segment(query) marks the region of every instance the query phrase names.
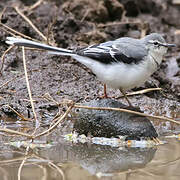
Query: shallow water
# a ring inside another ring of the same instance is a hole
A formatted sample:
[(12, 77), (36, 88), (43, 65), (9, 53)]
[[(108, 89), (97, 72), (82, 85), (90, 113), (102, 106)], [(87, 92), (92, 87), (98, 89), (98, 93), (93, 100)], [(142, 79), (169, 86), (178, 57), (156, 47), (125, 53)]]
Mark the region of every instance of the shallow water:
[(160, 138), (168, 142), (165, 144), (149, 148), (132, 148), (128, 147), (112, 148), (108, 146), (85, 144), (74, 144), (64, 141), (63, 138), (58, 139), (54, 145), (50, 147), (38, 148), (29, 151), (26, 157), (25, 154), (25, 148), (18, 148), (9, 145), (5, 146), (1, 143), (0, 150), (0, 172), (1, 176), (0, 179), (5, 180), (18, 179), (18, 172), (21, 162), (25, 160), (21, 173), (21, 179), (38, 179), (57, 180), (55, 179), (81, 180), (88, 179), (95, 180), (99, 178), (104, 180), (129, 179), (137, 180), (144, 179), (152, 180), (157, 179), (169, 180), (171, 179), (175, 180), (180, 178), (180, 141), (175, 138)]
[[(160, 121), (153, 121), (156, 129), (160, 135), (160, 140), (167, 142), (161, 145), (148, 147), (127, 147), (123, 146), (119, 147), (113, 147), (101, 145), (97, 145), (88, 143), (83, 144), (81, 143), (76, 144), (69, 141), (65, 140), (62, 134), (69, 134), (72, 130), (72, 122), (67, 120), (61, 127), (55, 129), (52, 133), (47, 136), (42, 136), (39, 141), (35, 141), (33, 145), (26, 154), (26, 147), (22, 147), (20, 143), (22, 140), (26, 140), (21, 137), (13, 136), (5, 136), (5, 134), (1, 133), (0, 138), (0, 180), (18, 180), (18, 173), (19, 175), (19, 179), (24, 180), (87, 180), (121, 180), (142, 180), (152, 180), (156, 179), (161, 180), (180, 180), (180, 138), (171, 136), (174, 134), (179, 134), (180, 130), (179, 126), (168, 122), (165, 123)], [(22, 122), (10, 119), (2, 119), (0, 126), (29, 133), (33, 128), (33, 124), (30, 122)], [(179, 113), (174, 112), (176, 119), (179, 117)], [(43, 127), (41, 131), (46, 130)], [(166, 137), (167, 133), (170, 137)], [(14, 144), (10, 142), (15, 142)]]

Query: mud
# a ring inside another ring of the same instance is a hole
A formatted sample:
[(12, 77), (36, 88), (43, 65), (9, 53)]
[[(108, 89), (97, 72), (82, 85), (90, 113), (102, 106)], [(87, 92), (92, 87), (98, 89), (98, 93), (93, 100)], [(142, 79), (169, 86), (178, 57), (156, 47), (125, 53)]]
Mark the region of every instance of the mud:
[[(144, 0), (138, 1), (128, 0), (98, 0), (64, 0), (60, 1), (56, 0), (47, 0), (31, 11), (25, 10), (24, 13), (41, 32), (50, 39), (53, 44), (64, 48), (75, 48), (114, 39), (125, 36), (129, 36), (139, 38), (144, 32), (147, 34), (153, 32), (163, 33), (167, 41), (171, 43), (176, 43), (177, 47), (169, 51), (159, 69), (142, 87), (134, 90), (139, 90), (144, 88), (161, 87), (162, 91), (149, 92), (147, 94), (130, 97), (131, 101), (142, 109), (152, 114), (157, 114), (153, 110), (161, 109), (159, 114), (163, 113), (165, 107), (170, 115), (172, 110), (178, 112), (179, 101), (180, 97), (180, 60), (179, 62), (180, 34), (177, 30), (180, 28), (180, 21), (178, 20), (180, 15), (180, 6), (172, 4), (172, 2), (167, 0)], [(53, 118), (59, 109), (51, 103), (42, 98), (45, 93), (49, 93), (55, 100), (60, 101), (64, 99), (70, 99), (76, 102), (85, 102), (96, 98), (103, 94), (103, 87), (100, 81), (93, 75), (91, 71), (71, 58), (52, 55), (48, 55), (44, 52), (27, 50), (26, 55), (29, 78), (33, 98), (35, 100), (35, 109), (39, 118), (42, 119), (48, 116)], [(32, 112), (27, 91), (25, 80), (20, 74), (24, 72), (22, 60), (22, 53), (20, 48), (13, 48), (5, 57), (5, 61), (0, 79), (1, 116), (14, 116), (11, 110), (2, 106), (8, 104), (27, 117), (33, 118)], [(20, 0), (13, 1), (1, 0), (0, 5), (0, 11), (2, 12), (3, 8), (7, 7), (5, 12), (3, 13), (1, 22), (15, 30), (40, 41), (44, 41), (20, 15), (14, 10), (13, 5), (18, 5), (22, 11), (27, 6), (32, 5), (35, 1)], [(5, 38), (10, 35), (0, 25), (0, 48), (1, 56), (8, 46), (5, 42)], [(109, 96), (119, 96), (119, 91), (108, 89)], [(14, 78), (14, 79), (5, 86), (4, 83)], [(154, 104), (157, 106), (155, 109)]]

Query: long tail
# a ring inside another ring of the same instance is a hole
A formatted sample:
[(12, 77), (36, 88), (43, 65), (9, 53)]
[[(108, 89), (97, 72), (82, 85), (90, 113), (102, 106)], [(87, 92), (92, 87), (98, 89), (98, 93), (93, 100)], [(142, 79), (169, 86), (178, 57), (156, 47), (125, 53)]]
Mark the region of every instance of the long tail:
[(46, 50), (48, 51), (48, 53), (52, 54), (65, 55), (70, 56), (74, 55), (73, 51), (71, 50), (60, 48), (59, 48), (52, 46), (44, 44), (29, 40), (23, 38), (7, 37), (6, 39), (6, 43), (11, 45), (22, 46), (26, 47), (35, 48)]

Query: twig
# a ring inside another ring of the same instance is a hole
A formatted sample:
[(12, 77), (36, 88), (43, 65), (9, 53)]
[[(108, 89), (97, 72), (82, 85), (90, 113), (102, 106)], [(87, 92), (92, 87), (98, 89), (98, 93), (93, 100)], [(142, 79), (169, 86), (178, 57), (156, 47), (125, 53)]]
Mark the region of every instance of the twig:
[(38, 29), (30, 20), (30, 19), (23, 14), (16, 5), (14, 8), (19, 15), (27, 22), (28, 22), (31, 27), (42, 37), (46, 42), (47, 40), (47, 39)]
[(35, 125), (36, 123), (35, 128), (35, 129), (33, 133), (33, 135), (38, 127), (39, 129), (40, 123), (37, 118), (37, 116), (35, 110), (33, 101), (31, 91), (29, 82), (28, 77), (26, 65), (25, 53), (24, 46), (22, 47), (23, 59), (24, 70), (26, 81), (27, 87), (29, 96), (32, 109), (34, 115)]
[(21, 180), (21, 175), (22, 167), (24, 166), (25, 162), (27, 159), (27, 157), (25, 157), (21, 163), (18, 169), (18, 172), (17, 177), (18, 175), (18, 180)]
[(1, 13), (0, 11), (0, 23), (2, 19), (2, 17), (3, 15), (7, 8), (8, 7), (4, 7), (2, 11)]
[(56, 127), (57, 127), (60, 122), (65, 118), (66, 118), (66, 117), (69, 113), (73, 107), (75, 105), (70, 105), (72, 106), (69, 106), (67, 110), (62, 116), (57, 118), (56, 120), (56, 124), (55, 122), (54, 125), (50, 127), (50, 128), (43, 132), (33, 137), (34, 139), (44, 135), (48, 133), (54, 129)]
[[(161, 88), (147, 88), (149, 89), (145, 89), (133, 92), (125, 94), (128, 96), (136, 95), (140, 94), (144, 94), (152, 91), (158, 91), (163, 89)], [(122, 95), (122, 97), (123, 97), (123, 96)]]
[(6, 106), (12, 110), (13, 112), (17, 114), (17, 116), (18, 116), (24, 121), (30, 121), (32, 119), (26, 118), (22, 115), (9, 105), (4, 105)]
[(38, 0), (37, 2), (32, 5), (33, 6), (28, 7), (28, 11), (31, 11), (38, 7), (44, 0)]
[(105, 27), (118, 25), (131, 24), (142, 24), (142, 22), (140, 21), (135, 21), (133, 22), (127, 21), (123, 22), (116, 22), (103, 24), (99, 24), (98, 27), (101, 28)]
[(33, 138), (31, 137), (33, 136), (26, 133), (24, 133), (17, 131), (6, 128), (1, 128), (0, 126), (0, 132), (3, 132), (13, 134), (24, 136), (29, 138)]
[(92, 107), (79, 105), (75, 104), (74, 107), (75, 108), (82, 108), (86, 109), (99, 110), (105, 110), (118, 111), (130, 113), (146, 117), (153, 118), (161, 120), (169, 121), (173, 123), (179, 124), (180, 126), (180, 122), (173, 120), (173, 119), (161, 116), (148, 115), (148, 114), (143, 113), (139, 112), (126, 109), (121, 108), (117, 108), (103, 107)]
[(0, 72), (1, 74), (3, 69), (4, 63), (5, 55), (15, 46), (13, 45), (11, 46), (2, 54), (1, 59), (1, 65)]
[(91, 9), (87, 9), (86, 13), (85, 13), (80, 21), (81, 22), (83, 22), (89, 13), (90, 13)]
[[(1, 29), (5, 32), (11, 35), (11, 36), (15, 36), (15, 34), (11, 32), (7, 29), (5, 27), (1, 27), (0, 25), (0, 29)], [(1, 26), (1, 22), (0, 24)]]
[(56, 165), (50, 161), (48, 163), (55, 168), (56, 168), (57, 171), (61, 174), (62, 178), (62, 180), (65, 180), (65, 176), (63, 171)]
[[(51, 101), (55, 103), (57, 105), (61, 104), (60, 103), (53, 99), (52, 96), (51, 97), (49, 93), (45, 93), (42, 97), (49, 101)], [(70, 101), (69, 102), (70, 104)], [(66, 102), (66, 104), (67, 104), (67, 103)]]
[[(169, 121), (173, 123), (179, 124), (180, 126), (180, 122), (176, 121), (173, 119), (161, 116), (148, 115), (148, 114), (143, 113), (139, 112), (126, 109), (120, 108), (103, 107), (96, 107), (84, 106), (77, 103), (74, 103), (74, 106), (72, 107), (77, 108), (91, 109), (94, 110), (101, 110), (116, 111), (125, 112), (134, 114), (146, 117), (153, 118), (161, 120)], [(71, 104), (74, 102), (71, 100), (64, 100), (63, 102), (59, 103), (56, 101), (50, 96), (48, 97), (49, 96), (44, 96), (44, 98), (53, 102), (56, 104)]]
[(37, 40), (23, 34), (15, 30), (0, 22), (0, 25), (4, 27), (4, 28), (8, 30), (8, 31), (5, 31), (11, 34), (12, 36), (12, 33), (8, 32), (9, 31), (14, 32), (13, 33), (25, 38), (32, 40), (37, 41)]
[(18, 180), (21, 180), (21, 174), (22, 168), (24, 165), (27, 159), (27, 157), (29, 150), (29, 146), (27, 146), (25, 156), (18, 169)]
[(62, 180), (65, 180), (64, 172), (60, 169), (62, 168), (60, 168), (51, 161), (52, 160), (45, 159), (41, 157), (38, 157), (40, 156), (34, 153), (33, 156), (34, 157), (37, 159), (41, 160), (42, 161), (46, 161), (52, 166), (57, 169), (57, 171), (61, 174), (62, 178)]

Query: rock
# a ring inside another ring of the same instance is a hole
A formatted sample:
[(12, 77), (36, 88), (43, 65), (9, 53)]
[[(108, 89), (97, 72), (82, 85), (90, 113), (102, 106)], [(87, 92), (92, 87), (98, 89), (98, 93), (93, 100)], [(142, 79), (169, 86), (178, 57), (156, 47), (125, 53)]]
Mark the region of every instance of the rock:
[[(84, 109), (80, 109), (77, 116), (77, 119), (74, 125), (74, 130), (79, 134), (85, 134), (86, 136), (89, 134), (96, 137), (104, 137), (111, 138), (109, 137), (127, 136), (126, 139), (139, 139), (142, 137), (147, 138), (147, 137), (151, 138), (156, 137), (158, 136), (150, 120), (145, 117), (137, 115), (130, 113), (117, 111), (97, 110)], [(84, 104), (85, 106), (96, 107), (104, 107), (121, 108), (125, 108), (131, 110), (137, 111), (137, 108), (129, 107), (113, 99), (101, 99), (97, 100), (93, 100), (89, 102)]]

